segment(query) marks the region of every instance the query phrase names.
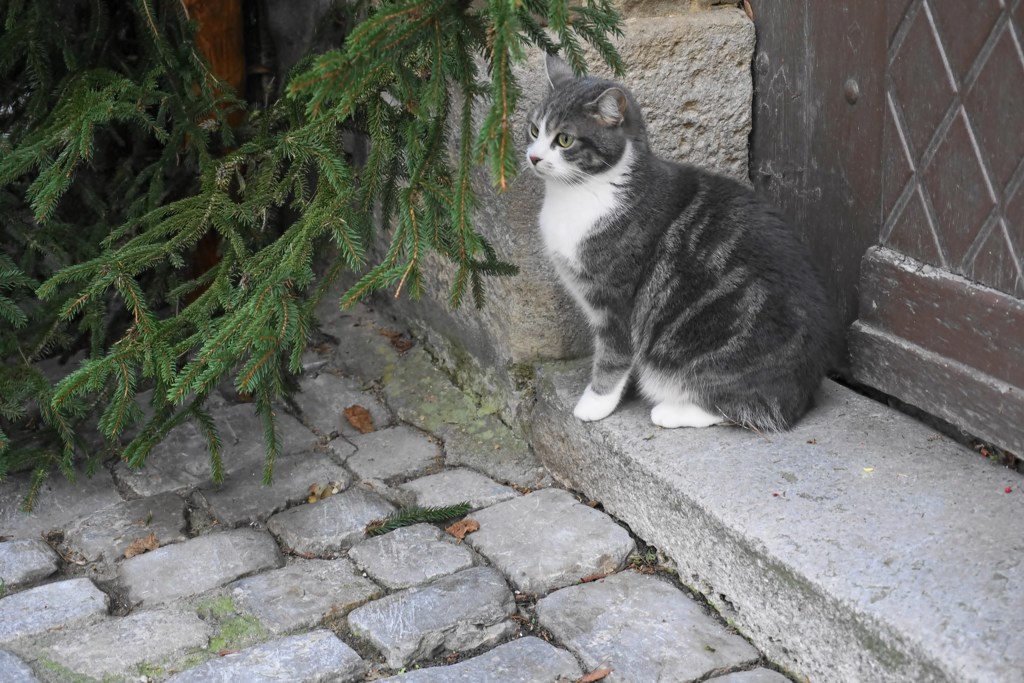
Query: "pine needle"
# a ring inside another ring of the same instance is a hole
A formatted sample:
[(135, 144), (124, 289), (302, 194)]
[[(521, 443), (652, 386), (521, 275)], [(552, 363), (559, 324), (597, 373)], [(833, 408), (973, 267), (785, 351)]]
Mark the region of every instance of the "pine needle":
[(386, 517), (372, 521), (366, 526), (364, 531), (367, 536), (379, 536), (399, 528), (419, 523), (438, 523), (445, 522), (465, 516), (470, 511), (471, 507), (467, 501), (450, 506), (444, 507), (429, 507), (411, 506), (402, 508)]

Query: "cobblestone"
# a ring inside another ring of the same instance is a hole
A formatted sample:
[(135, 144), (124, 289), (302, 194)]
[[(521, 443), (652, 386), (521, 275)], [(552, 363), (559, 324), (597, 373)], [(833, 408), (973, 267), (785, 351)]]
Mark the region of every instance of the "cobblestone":
[(265, 532), (249, 529), (239, 529), (197, 537), (187, 542), (160, 548), (124, 561), (119, 568), (119, 578), (127, 590), (131, 604), (144, 603), (149, 606), (206, 592), (247, 574), (280, 566), (282, 562), (279, 551), (271, 536)]
[(400, 528), (381, 536), (369, 539), (353, 547), (348, 555), (374, 580), (391, 589), (401, 589), (419, 585), (473, 566), (473, 554), (469, 549), (443, 539), (444, 534), (437, 528), (427, 524), (419, 524)]
[(230, 595), (239, 608), (257, 617), (264, 626), (273, 633), (278, 634), (316, 626), (328, 615), (342, 617), (354, 608), (380, 595), (381, 591), (376, 585), (358, 573), (350, 561), (344, 558), (333, 560), (310, 560), (295, 558), (285, 567), (235, 581), (228, 586)]
[(366, 665), (356, 652), (326, 629), (286, 637), (214, 659), (170, 678), (167, 683), (234, 683), (242, 681), (246, 683), (319, 683), (323, 682), (346, 683), (363, 680)]
[(401, 488), (414, 493), (416, 505), (441, 507), (453, 505), (467, 501), (474, 510), (517, 497), (519, 495), (516, 491), (472, 470), (461, 468), (455, 468), (427, 476), (402, 484)]
[(528, 636), (499, 646), (486, 653), (450, 666), (441, 666), (418, 670), (385, 679), (380, 683), (534, 683), (540, 681), (576, 681), (582, 674), (574, 657), (566, 651), (557, 648), (536, 637)]
[(658, 578), (631, 571), (625, 571), (604, 579), (559, 590), (537, 602), (537, 615), (541, 625), (578, 656), (588, 669), (606, 665), (616, 672), (604, 679), (609, 683), (632, 681), (696, 681), (713, 672), (742, 667), (758, 660), (760, 654), (751, 645), (703, 612), (700, 606), (672, 585)]
[[(185, 422), (172, 430), (151, 452), (144, 468), (138, 470), (130, 468), (123, 462), (118, 462), (113, 469), (116, 478), (136, 496), (151, 496), (165, 491), (184, 492), (212, 481), (212, 469), (207, 440), (198, 427), (191, 422)], [(254, 465), (262, 465), (266, 454), (262, 421), (255, 413), (254, 405), (247, 403), (227, 404), (215, 412), (214, 417), (222, 443), (222, 459), (225, 472), (230, 473), (246, 469)], [(284, 454), (313, 450), (317, 443), (316, 436), (292, 416), (277, 410), (277, 430)]]
[(351, 441), (358, 450), (345, 462), (358, 478), (369, 480), (386, 480), (396, 477), (406, 477), (419, 475), (443, 465), (443, 455), (439, 446), (421, 432), (405, 426), (400, 426), (351, 437)]
[(59, 567), (59, 557), (44, 541), (36, 539), (21, 539), (0, 543), (0, 578), (7, 590), (10, 590), (34, 583), (55, 573)]
[(515, 610), (513, 597), (500, 573), (491, 568), (475, 567), (441, 579), (431, 584), (398, 592), (358, 608), (349, 614), (348, 623), (354, 634), (367, 640), (381, 652), (389, 667), (398, 668), (416, 660), (428, 658), (444, 650), (457, 651), (496, 644), (511, 635), (516, 627), (508, 618)]
[(157, 662), (188, 649), (205, 647), (213, 630), (193, 612), (175, 611), (143, 611), (123, 617), (113, 618), (79, 631), (64, 634), (61, 639), (48, 649), (47, 654), (51, 659), (73, 673), (100, 679), (134, 673), (140, 664)]
[(346, 550), (364, 538), (364, 529), (368, 523), (391, 513), (395, 508), (381, 497), (358, 486), (354, 486), (347, 490), (315, 503), (297, 506), (275, 515), (268, 522), (268, 527), (286, 547), (302, 555), (319, 556), (334, 554)]
[(724, 676), (708, 679), (710, 683), (789, 683), (790, 679), (778, 672), (768, 669), (760, 668), (750, 670), (732, 673)]
[[(14, 539), (0, 543), (0, 574), (11, 593), (0, 600), (1, 681), (136, 680), (142, 674), (160, 683), (387, 680), (402, 683), (566, 683), (607, 662), (616, 670), (605, 682), (658, 680), (691, 680), (692, 675), (726, 683), (774, 683), (789, 680), (768, 668), (749, 670), (761, 656), (669, 582), (627, 571), (580, 585), (579, 580), (619, 569), (635, 546), (628, 533), (609, 516), (582, 503), (565, 490), (543, 488), (524, 495), (506, 484), (529, 487), (551, 485), (527, 444), (492, 414), (451, 385), (420, 348), (400, 355), (379, 330), (387, 328), (362, 310), (334, 317), (347, 326), (344, 348), (317, 347), (318, 377), (304, 380), (303, 423), (280, 410), (284, 450), (275, 463), (273, 488), (261, 486), (264, 461), (262, 427), (249, 405), (217, 396), (210, 407), (225, 440), (225, 483), (214, 487), (205, 440), (185, 423), (139, 473), (110, 462), (124, 499), (105, 468), (78, 490), (53, 477), (33, 516), (15, 512), (27, 479), (19, 473), (0, 485), (0, 528)], [(417, 524), (367, 539), (364, 526), (403, 505), (446, 506), (468, 501), (481, 528), (459, 542), (435, 525)], [(356, 435), (335, 409), (352, 401), (370, 409), (378, 431)], [(128, 543), (152, 531), (162, 547), (124, 559)], [(62, 561), (37, 536), (52, 529), (63, 530)], [(337, 483), (340, 493), (308, 504), (309, 485)], [(381, 405), (367, 387), (377, 381), (390, 405)], [(68, 577), (84, 571), (101, 583), (110, 598), (88, 579)], [(538, 630), (554, 635), (553, 644), (536, 637)], [(306, 424), (332, 439), (325, 443)], [(389, 424), (393, 413), (406, 423)], [(339, 378), (338, 369), (359, 376)]]
[(12, 538), (36, 538), (54, 529), (64, 529), (68, 524), (104, 507), (121, 501), (109, 472), (101, 468), (89, 478), (81, 468), (76, 473), (75, 484), (71, 484), (60, 473), (55, 473), (43, 483), (31, 513), (21, 511), (23, 498), (30, 484), (31, 473), (22, 473), (11, 475), (0, 481), (0, 535)]
[(66, 532), (65, 541), (70, 548), (79, 553), (85, 561), (112, 564), (123, 557), (125, 551), (132, 542), (154, 534), (161, 546), (188, 540), (185, 534), (185, 501), (178, 495), (171, 493), (162, 493), (151, 497), (124, 502), (119, 502), (96, 512), (72, 524)]
[(520, 591), (540, 594), (575, 583), (586, 577), (613, 572), (621, 567), (635, 546), (627, 532), (606, 515), (578, 502), (572, 494), (560, 489), (544, 489), (473, 513), (472, 518), (480, 524), (480, 529), (466, 537), (469, 543), (509, 577), (514, 586)]
[(295, 394), (294, 399), (301, 410), (306, 423), (324, 436), (341, 435), (347, 437), (361, 434), (344, 416), (344, 410), (352, 406), (360, 406), (369, 411), (375, 429), (383, 429), (389, 426), (391, 422), (388, 412), (376, 397), (361, 390), (360, 384), (353, 379), (340, 377), (329, 372), (325, 371), (301, 382), (301, 391)]
[(223, 526), (230, 527), (262, 521), (291, 505), (306, 501), (310, 484), (337, 483), (342, 490), (350, 485), (351, 477), (347, 471), (325, 454), (304, 452), (277, 458), (274, 466), (272, 487), (262, 485), (264, 463), (254, 463), (246, 468), (226, 475), (223, 485), (219, 488), (210, 483), (203, 485), (199, 491), (218, 522)]
[(3, 672), (3, 679), (4, 683), (37, 683), (38, 680), (28, 665), (18, 657), (12, 653), (4, 650), (0, 650), (0, 672)]
[(528, 488), (550, 485), (551, 480), (525, 441), (515, 434), (494, 415), (479, 407), (475, 402), (452, 385), (445, 374), (435, 366), (427, 353), (421, 349), (413, 349), (397, 360), (395, 370), (384, 377), (384, 396), (400, 418), (445, 440), (446, 464), (466, 466), (479, 471), (498, 481)]
[(98, 589), (89, 579), (79, 578), (39, 586), (0, 599), (0, 645), (9, 643), (56, 629), (60, 629), (106, 613), (108, 604), (108, 597)]

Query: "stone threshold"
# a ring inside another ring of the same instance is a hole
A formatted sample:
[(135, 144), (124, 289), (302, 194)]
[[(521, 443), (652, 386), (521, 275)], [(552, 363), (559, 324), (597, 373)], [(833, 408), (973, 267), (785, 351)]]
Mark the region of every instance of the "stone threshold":
[(529, 425), (533, 446), (554, 478), (594, 499), (676, 563), (681, 581), (700, 593), (771, 659), (812, 681), (1022, 681), (1024, 656), (1024, 481), (1019, 474), (991, 463), (909, 417), (833, 383), (825, 382), (815, 409), (789, 433), (762, 435), (731, 426), (698, 430), (662, 430), (649, 423), (649, 406), (634, 398), (603, 422), (585, 424), (572, 417), (571, 409), (588, 380), (585, 363), (542, 365), (537, 371), (537, 400)]

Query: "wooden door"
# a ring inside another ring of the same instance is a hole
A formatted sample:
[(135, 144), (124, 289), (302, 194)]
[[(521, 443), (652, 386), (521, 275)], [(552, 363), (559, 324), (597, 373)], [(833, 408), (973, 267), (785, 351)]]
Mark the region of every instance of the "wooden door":
[[(827, 264), (849, 327), (850, 376), (949, 421), (976, 435), (1020, 454), (1024, 453), (1024, 29), (1024, 0), (893, 0), (857, 4), (867, 23), (834, 3), (778, 2), (759, 21), (758, 59), (820, 62), (821, 51), (842, 53), (831, 65), (806, 67), (808, 88), (821, 95), (802, 104), (805, 121), (836, 108), (830, 90), (858, 83), (858, 102), (846, 113), (864, 132), (856, 140), (821, 140), (810, 149), (809, 177), (797, 190), (832, 182), (847, 191), (818, 201), (783, 186), (774, 193)], [(752, 178), (760, 187), (759, 169), (772, 166), (771, 144), (757, 141), (772, 135), (771, 122), (786, 126), (777, 113), (778, 102), (755, 63), (755, 114)], [(804, 16), (803, 47), (761, 58), (762, 49), (772, 49), (774, 35), (793, 17)], [(833, 230), (847, 231), (873, 247), (860, 249), (848, 238), (848, 252)], [(845, 149), (860, 143), (874, 146), (854, 159)], [(851, 19), (867, 34), (857, 41)], [(853, 262), (861, 264), (856, 277), (846, 271)], [(852, 73), (862, 67), (873, 71), (869, 78)], [(874, 173), (856, 167), (859, 159), (871, 165)], [(843, 48), (843, 25), (851, 40)], [(789, 123), (790, 136), (801, 133)], [(846, 64), (846, 51), (857, 55)], [(804, 130), (816, 135), (817, 125)], [(843, 198), (852, 202), (844, 212)]]

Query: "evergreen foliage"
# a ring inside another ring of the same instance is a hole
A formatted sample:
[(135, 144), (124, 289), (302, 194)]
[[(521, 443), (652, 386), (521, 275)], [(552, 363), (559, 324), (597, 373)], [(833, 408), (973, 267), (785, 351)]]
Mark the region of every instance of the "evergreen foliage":
[(365, 534), (371, 536), (379, 536), (399, 528), (420, 523), (441, 523), (464, 517), (471, 509), (469, 502), (462, 502), (450, 506), (434, 507), (429, 506), (425, 507), (415, 506), (404, 507), (383, 518), (372, 521), (365, 527)]
[[(618, 73), (623, 68), (607, 36), (618, 32), (619, 17), (610, 0), (591, 0), (570, 6), (566, 0), (386, 0), (352, 3), (345, 9), (359, 19), (341, 47), (305, 60), (294, 70), (283, 98), (255, 108), (239, 100), (212, 73), (191, 39), (194, 27), (176, 0), (0, 0), (0, 229), (3, 235), (0, 269), (0, 479), (13, 469), (35, 468), (33, 492), (54, 467), (73, 477), (77, 422), (88, 416), (113, 446), (133, 424), (139, 427), (120, 455), (130, 466), (139, 467), (162, 437), (184, 420), (194, 420), (208, 437), (215, 481), (221, 478), (221, 445), (204, 401), (222, 381), (231, 378), (239, 393), (250, 396), (263, 421), (267, 446), (266, 482), (280, 446), (273, 420), (273, 402), (284, 393), (315, 325), (312, 310), (346, 268), (365, 272), (341, 301), (344, 306), (375, 290), (420, 293), (423, 257), (429, 252), (441, 253), (456, 269), (450, 302), (483, 301), (483, 276), (515, 273), (472, 226), (471, 166), (485, 161), (498, 188), (507, 187), (519, 164), (510, 119), (520, 92), (511, 67), (531, 47), (563, 52), (576, 71), (584, 70), (583, 49), (588, 44)], [(33, 365), (35, 360), (84, 346), (87, 358), (54, 388)], [(203, 273), (189, 267), (196, 244), (210, 232), (220, 239), (219, 262)], [(344, 131), (369, 137), (366, 165), (356, 169), (343, 152)], [(389, 245), (380, 263), (365, 263), (379, 224)], [(58, 437), (59, 450), (40, 447), (32, 405), (44, 427)], [(474, 103), (490, 101), (478, 133), (472, 126)], [(336, 254), (321, 272), (313, 266), (330, 245)], [(153, 389), (145, 419), (137, 392)], [(241, 125), (229, 125), (228, 114), (245, 109)], [(459, 150), (454, 164), (449, 153), (449, 137)]]

